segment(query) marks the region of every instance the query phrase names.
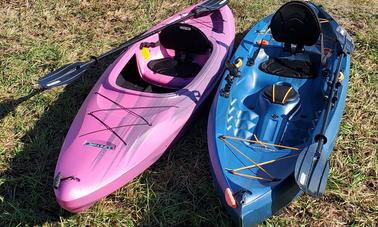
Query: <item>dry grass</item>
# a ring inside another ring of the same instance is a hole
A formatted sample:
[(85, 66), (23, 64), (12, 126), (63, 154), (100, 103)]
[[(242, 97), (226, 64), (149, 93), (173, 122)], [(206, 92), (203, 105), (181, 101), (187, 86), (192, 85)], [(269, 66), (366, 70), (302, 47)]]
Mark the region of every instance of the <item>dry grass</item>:
[[(106, 65), (89, 72), (83, 80), (73, 85), (41, 93), (33, 93), (33, 83), (42, 75), (60, 65), (100, 53), (140, 32), (195, 1), (154, 0), (148, 1), (108, 1), (15, 0), (0, 2), (0, 206), (0, 226), (29, 225), (82, 225), (171, 226), (175, 225), (200, 226), (230, 226), (230, 222), (214, 192), (209, 171), (206, 137), (206, 110), (187, 134), (151, 168), (131, 183), (102, 201), (86, 212), (78, 215), (71, 215), (59, 208), (55, 201), (51, 185), (54, 168), (60, 147), (71, 122), (87, 93)], [(378, 83), (377, 79), (378, 65), (378, 2), (374, 0), (333, 0), (329, 1), (321, 0), (328, 10), (353, 34), (358, 49), (353, 56), (351, 80), (347, 104), (338, 142), (332, 160), (332, 171), (326, 196), (317, 201), (304, 195), (279, 214), (262, 225), (315, 225), (351, 225), (376, 226), (378, 222), (378, 163), (377, 159), (378, 141)], [(254, 23), (278, 7), (283, 1), (275, 0), (235, 1), (231, 5), (237, 18), (238, 37)]]

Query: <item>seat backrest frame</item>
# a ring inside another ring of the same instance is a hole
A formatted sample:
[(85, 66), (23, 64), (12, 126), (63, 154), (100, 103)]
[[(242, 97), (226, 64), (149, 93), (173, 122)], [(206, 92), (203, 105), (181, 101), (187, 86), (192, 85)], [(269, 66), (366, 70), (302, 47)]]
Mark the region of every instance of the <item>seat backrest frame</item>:
[(315, 44), (319, 39), (321, 33), (321, 29), (319, 19), (314, 10), (311, 6), (306, 3), (302, 1), (292, 1), (283, 5), (273, 16), (270, 25), (272, 36), (275, 40), (279, 42), (283, 42), (285, 50), (295, 53), (304, 51), (304, 46), (311, 46)]

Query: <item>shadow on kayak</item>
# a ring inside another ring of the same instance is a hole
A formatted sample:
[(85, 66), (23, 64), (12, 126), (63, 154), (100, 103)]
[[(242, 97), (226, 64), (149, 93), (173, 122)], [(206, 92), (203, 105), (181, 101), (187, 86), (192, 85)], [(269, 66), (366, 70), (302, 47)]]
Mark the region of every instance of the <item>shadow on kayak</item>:
[[(110, 63), (118, 56), (114, 54), (98, 67), (90, 70), (86, 73), (83, 80), (66, 87), (55, 102), (51, 104), (32, 129), (22, 137), (23, 145), (16, 156), (12, 158), (6, 171), (0, 174), (4, 181), (0, 183), (0, 195), (4, 197), (0, 204), (0, 226), (25, 225), (41, 225), (47, 223), (56, 223), (62, 219), (71, 218), (78, 221), (82, 215), (74, 216), (60, 208), (56, 201), (52, 186), (55, 167), (64, 138), (74, 118), (83, 102), (99, 77)], [(207, 143), (207, 122), (208, 114), (213, 96), (207, 102), (206, 106), (199, 112), (183, 135), (160, 159), (139, 178), (143, 186), (148, 188), (154, 194), (148, 204), (142, 204), (135, 213), (142, 209), (141, 215), (131, 215), (132, 220), (140, 220), (138, 224), (144, 226), (169, 225), (202, 225), (231, 226), (230, 220), (220, 202), (213, 186), (210, 171)], [(0, 102), (0, 120), (13, 111), (18, 105), (40, 93), (40, 91), (36, 91), (17, 100)], [(239, 43), (246, 32), (237, 34), (235, 47)], [(83, 215), (94, 216), (95, 206), (92, 211)], [(114, 199), (114, 193), (107, 197), (109, 201)], [(193, 93), (193, 101), (197, 100), (197, 94)]]

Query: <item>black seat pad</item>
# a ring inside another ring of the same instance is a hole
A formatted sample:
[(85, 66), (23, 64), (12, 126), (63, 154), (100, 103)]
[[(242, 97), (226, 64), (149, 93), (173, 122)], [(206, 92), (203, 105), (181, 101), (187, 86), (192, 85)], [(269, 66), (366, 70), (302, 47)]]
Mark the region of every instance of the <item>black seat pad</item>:
[(300, 78), (304, 79), (311, 78), (315, 77), (316, 73), (314, 72), (316, 71), (314, 66), (310, 61), (300, 60), (294, 60), (282, 58), (270, 58), (270, 59), (264, 62), (260, 65), (260, 70), (267, 73), (284, 77)]
[(302, 1), (292, 1), (283, 5), (274, 15), (271, 21), (270, 26), (273, 38), (277, 41), (290, 44), (305, 45), (311, 46), (315, 44), (319, 38), (321, 30), (319, 20), (313, 9), (306, 3)]
[[(281, 85), (275, 84), (270, 86), (269, 86), (264, 89), (263, 92), (264, 97), (268, 99), (272, 103), (284, 105), (290, 102), (297, 100), (299, 96), (298, 92), (291, 86), (287, 85)], [(274, 94), (274, 99), (273, 96), (273, 92)], [(273, 91), (274, 88), (274, 93)]]
[(171, 58), (163, 58), (165, 59), (161, 59), (153, 60), (148, 63), (148, 67), (154, 72), (174, 77), (186, 78), (190, 78), (194, 77), (199, 73), (202, 68), (201, 66), (195, 63), (188, 61), (180, 62), (175, 59)]

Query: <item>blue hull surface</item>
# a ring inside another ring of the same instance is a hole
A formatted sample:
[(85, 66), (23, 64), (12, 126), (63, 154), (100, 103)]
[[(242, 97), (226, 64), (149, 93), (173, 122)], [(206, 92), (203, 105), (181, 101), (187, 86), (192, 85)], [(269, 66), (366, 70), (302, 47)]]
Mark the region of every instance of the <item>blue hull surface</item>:
[[(242, 226), (253, 226), (270, 217), (297, 197), (301, 192), (294, 178), (294, 170), (298, 156), (302, 150), (314, 142), (321, 129), (323, 116), (326, 108), (325, 96), (329, 87), (330, 75), (325, 75), (324, 71), (335, 72), (337, 67), (337, 63), (340, 56), (336, 50), (340, 49), (335, 41), (336, 24), (330, 23), (321, 23), (321, 29), (324, 36), (323, 45), (329, 53), (326, 62), (321, 62), (321, 39), (313, 46), (305, 46), (303, 53), (291, 54), (284, 50), (283, 43), (274, 40), (269, 27), (273, 14), (261, 20), (247, 33), (230, 61), (238, 71), (238, 75), (231, 79), (232, 69), (227, 70), (216, 96), (209, 116), (208, 129), (209, 150), (214, 181), (220, 197), (231, 216)], [(344, 55), (341, 66), (343, 75), (340, 79), (338, 87), (338, 98), (332, 111), (331, 116), (326, 128), (327, 143), (323, 146), (323, 151), (329, 156), (332, 152), (337, 136), (346, 98), (349, 78), (350, 60), (350, 55)], [(263, 64), (273, 58), (281, 58), (293, 60), (312, 62), (315, 69), (311, 78), (304, 77), (286, 76), (279, 72), (272, 74), (263, 69)], [(319, 18), (325, 17), (315, 6), (311, 5)], [(261, 40), (265, 40), (260, 48)], [(252, 59), (256, 52), (256, 58)]]

